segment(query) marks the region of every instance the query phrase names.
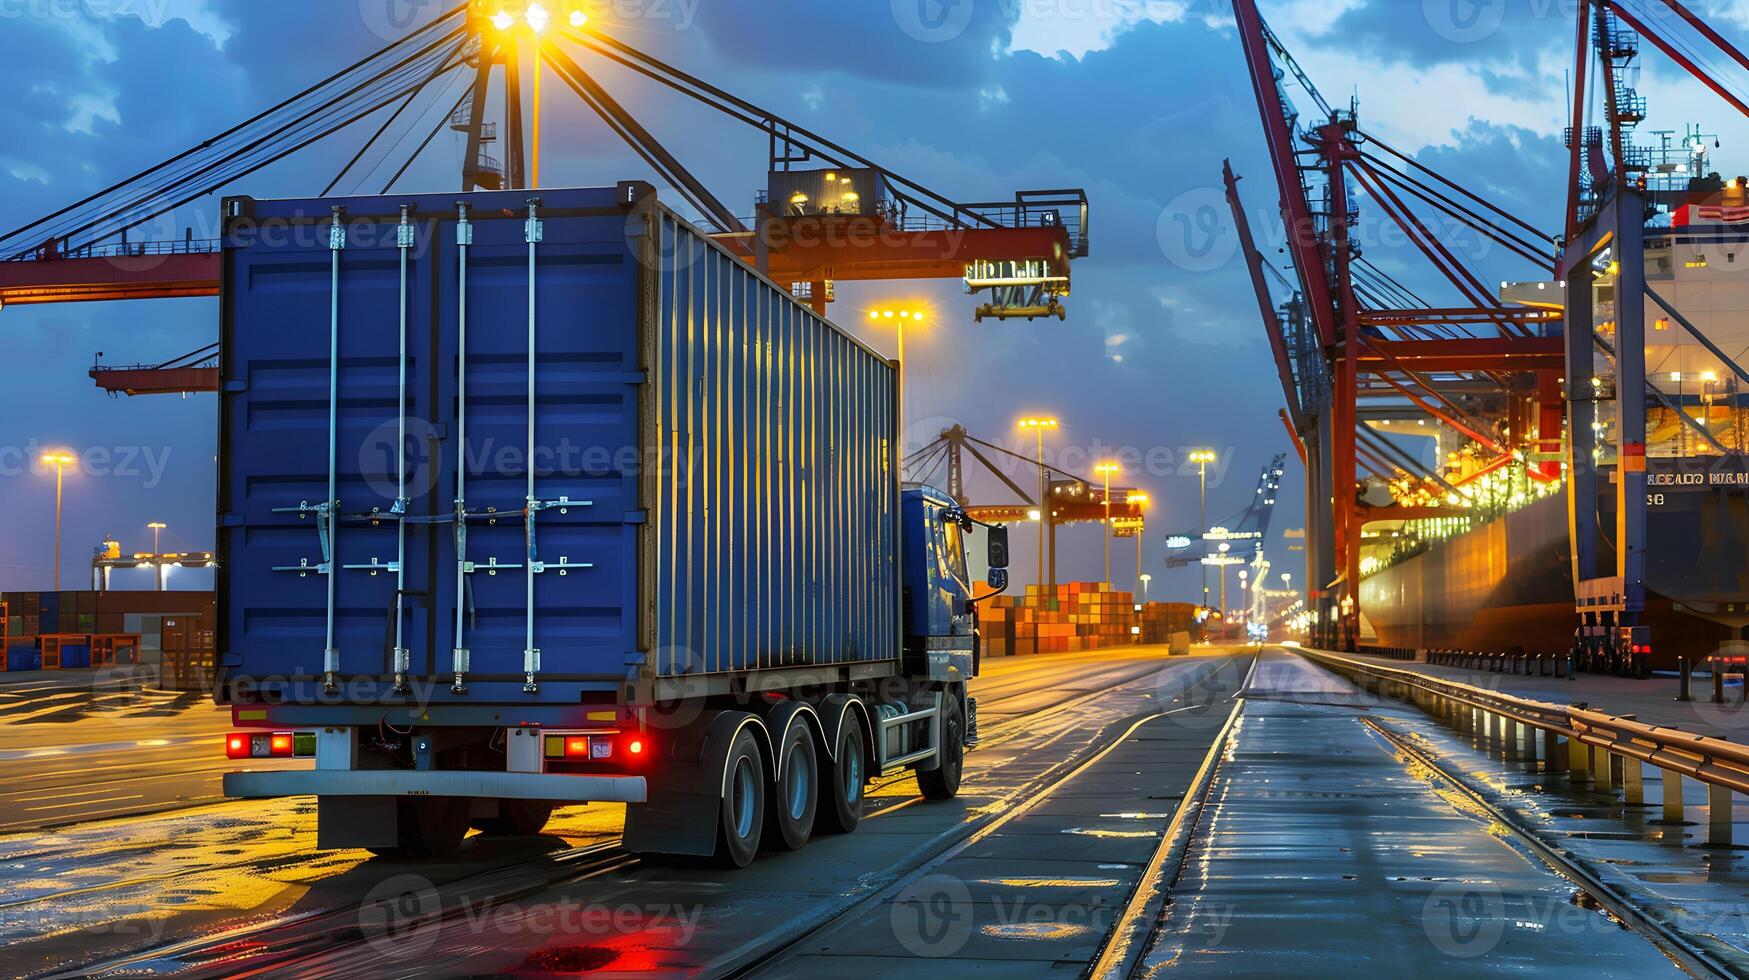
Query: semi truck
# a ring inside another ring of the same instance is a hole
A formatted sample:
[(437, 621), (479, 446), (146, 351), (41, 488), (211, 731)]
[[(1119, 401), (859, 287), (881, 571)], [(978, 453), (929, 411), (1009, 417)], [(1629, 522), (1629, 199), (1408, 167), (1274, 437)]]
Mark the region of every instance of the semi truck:
[[(900, 482), (899, 367), (830, 322), (632, 181), (611, 187), (392, 197), (223, 201), (216, 699), (232, 712), (224, 793), (236, 798), (316, 797), (318, 846), (422, 857), (454, 852), (469, 833), (537, 834), (558, 806), (623, 802), (627, 849), (747, 865), (761, 849), (800, 849), (814, 834), (852, 832), (862, 817), (870, 778), (913, 769), (924, 798), (953, 797), (976, 729), (976, 603), (1006, 588), (1007, 531), (976, 523), (944, 492)], [(249, 770), (248, 759), (308, 757), (306, 768)], [(989, 568), (976, 584), (969, 557)]]

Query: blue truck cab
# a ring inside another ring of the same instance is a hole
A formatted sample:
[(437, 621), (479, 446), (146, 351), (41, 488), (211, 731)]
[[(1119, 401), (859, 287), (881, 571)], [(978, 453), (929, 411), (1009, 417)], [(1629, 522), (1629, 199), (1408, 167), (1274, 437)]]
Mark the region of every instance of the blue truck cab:
[[(903, 612), (906, 673), (947, 682), (969, 678), (977, 674), (976, 602), (1002, 591), (1006, 584), (1006, 529), (978, 524), (946, 493), (925, 485), (906, 485), (901, 496)], [(979, 596), (970, 569), (968, 543), (975, 529), (984, 527), (993, 589)]]

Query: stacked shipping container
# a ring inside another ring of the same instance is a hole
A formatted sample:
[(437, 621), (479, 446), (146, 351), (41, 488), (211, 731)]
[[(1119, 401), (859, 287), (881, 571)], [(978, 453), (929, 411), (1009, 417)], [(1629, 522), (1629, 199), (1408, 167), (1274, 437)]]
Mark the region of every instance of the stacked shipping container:
[[(213, 593), (201, 591), (63, 591), (59, 592), (9, 592), (0, 595), (8, 607), (9, 619), (3, 668), (9, 671), (98, 666), (101, 656), (94, 659), (92, 637), (142, 635), (138, 647), (149, 662), (152, 650), (162, 650), (163, 684), (204, 690), (210, 682), (213, 657)], [(43, 655), (43, 636), (63, 638), (51, 643), (47, 664)]]
[(1133, 593), (1112, 590), (1108, 583), (1078, 582), (1058, 584), (1054, 593), (1048, 587), (1028, 586), (1024, 597), (1000, 596), (980, 606), (979, 627), (985, 655), (1000, 656), (1022, 653), (1057, 653), (1097, 649), (1135, 642), (1131, 628), (1135, 625)]

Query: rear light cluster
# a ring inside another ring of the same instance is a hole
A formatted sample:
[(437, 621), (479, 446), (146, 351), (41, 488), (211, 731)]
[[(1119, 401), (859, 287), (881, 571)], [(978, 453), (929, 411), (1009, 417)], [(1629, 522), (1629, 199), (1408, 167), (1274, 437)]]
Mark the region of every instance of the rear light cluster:
[(315, 756), (316, 738), (313, 732), (233, 732), (226, 737), (226, 754), (229, 759), (240, 759), (286, 757), (311, 757)]
[(600, 733), (560, 735), (550, 734), (545, 736), (544, 753), (547, 760), (561, 760), (569, 762), (592, 762), (636, 764), (649, 754), (649, 740), (642, 733)]

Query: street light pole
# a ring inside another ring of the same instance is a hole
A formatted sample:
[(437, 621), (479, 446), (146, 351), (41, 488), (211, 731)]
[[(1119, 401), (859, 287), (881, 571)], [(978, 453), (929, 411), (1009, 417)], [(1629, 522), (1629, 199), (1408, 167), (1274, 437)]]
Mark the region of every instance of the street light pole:
[(1045, 582), (1046, 523), (1050, 520), (1049, 479), (1044, 456), (1044, 430), (1058, 428), (1059, 422), (1054, 418), (1026, 418), (1019, 421), (1020, 428), (1034, 430), (1037, 440), (1037, 463), (1039, 470), (1038, 521), (1038, 549), (1037, 576), (1042, 598)]
[(152, 522), (147, 525), (153, 531), (153, 551), (154, 567), (157, 580), (157, 591), (166, 591), (166, 582), (163, 559), (163, 554), (161, 550), (159, 533), (168, 526), (162, 522)]
[(1111, 474), (1120, 468), (1116, 464), (1105, 463), (1095, 467), (1095, 472), (1099, 473), (1103, 480), (1102, 498), (1104, 515), (1104, 547), (1105, 551), (1104, 570), (1104, 581), (1109, 589), (1112, 580), (1111, 571), (1111, 543), (1112, 539), (1110, 485)]
[(47, 453), (42, 457), (43, 463), (54, 467), (56, 476), (55, 503), (54, 580), (54, 591), (60, 591), (61, 577), (62, 518), (63, 506), (63, 479), (65, 467), (73, 464), (77, 461), (71, 452), (63, 450)]
[[(1199, 473), (1201, 508), (1200, 517), (1201, 528), (1199, 533), (1206, 543), (1208, 531), (1207, 508), (1207, 488), (1206, 473), (1208, 463), (1215, 461), (1215, 454), (1210, 450), (1193, 450), (1190, 454), (1190, 460), (1199, 464)], [(1208, 582), (1206, 552), (1202, 566), (1202, 603), (1205, 609), (1208, 607), (1210, 587)]]

